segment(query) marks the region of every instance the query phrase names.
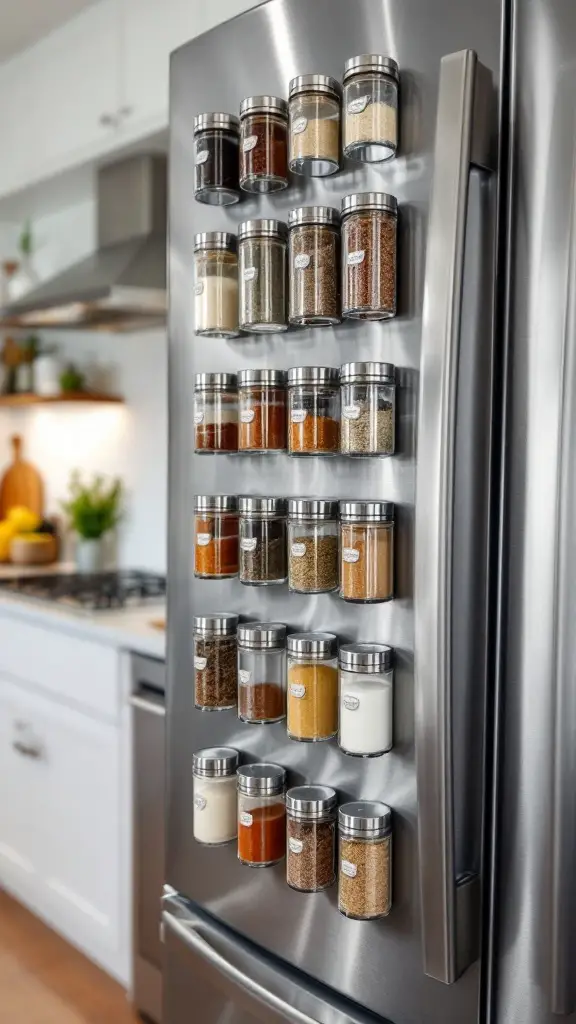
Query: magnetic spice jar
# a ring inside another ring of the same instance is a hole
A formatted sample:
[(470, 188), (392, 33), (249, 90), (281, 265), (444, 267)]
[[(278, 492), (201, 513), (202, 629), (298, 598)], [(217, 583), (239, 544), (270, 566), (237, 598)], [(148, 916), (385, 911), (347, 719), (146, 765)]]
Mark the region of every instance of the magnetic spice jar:
[(196, 841), (208, 845), (223, 845), (237, 838), (237, 781), (238, 751), (229, 747), (204, 748), (193, 754), (193, 799), (194, 803), (193, 834)]
[(238, 622), (238, 615), (231, 613), (209, 613), (204, 615), (195, 616), (193, 621), (194, 639), (194, 684), (195, 706), (203, 711), (214, 711), (234, 708), (237, 704), (237, 656), (236, 633)]
[(361, 920), (367, 920), (385, 917), (391, 912), (392, 900), (392, 811), (385, 803), (360, 801), (341, 805), (338, 811), (339, 837), (338, 893), (338, 909), (344, 916)]
[(287, 578), (287, 524), (286, 519), (287, 503), (285, 498), (242, 496), (239, 500), (239, 510), (240, 564), (239, 577), (241, 582), (249, 585), (262, 586), (284, 583)]
[(384, 193), (373, 192), (350, 195), (345, 197), (342, 204), (342, 313), (344, 317), (371, 320), (388, 319), (396, 315), (397, 221), (397, 202), (395, 197)]
[(298, 76), (289, 82), (289, 133), (290, 139), (289, 164), (291, 172), (311, 176), (324, 176), (332, 174), (339, 169), (341, 86), (333, 77), (317, 74)]
[(339, 323), (341, 319), (340, 284), (340, 213), (331, 207), (300, 207), (289, 212), (289, 323), (295, 326), (329, 326)]
[(235, 337), (239, 335), (238, 322), (238, 265), (236, 236), (226, 232), (212, 231), (196, 234), (194, 238), (195, 282), (194, 294), (195, 326), (195, 335), (223, 338)]
[(355, 362), (343, 364), (340, 371), (341, 393), (341, 452), (356, 457), (380, 457), (395, 454), (395, 432), (396, 390), (395, 369), (392, 364), (377, 362)]
[(302, 892), (317, 892), (327, 888), (335, 882), (335, 848), (337, 795), (331, 787), (316, 785), (306, 785), (289, 789), (286, 794), (286, 822), (287, 826), (286, 871), (287, 882), (290, 887)]
[(285, 100), (277, 97), (261, 95), (244, 98), (240, 108), (240, 186), (242, 190), (253, 193), (269, 193), (284, 189), (288, 186), (288, 105)]
[(286, 371), (268, 369), (254, 370), (240, 370), (238, 378), (239, 418), (239, 452), (256, 454), (272, 454), (286, 450)]
[(198, 373), (195, 378), (194, 397), (194, 443), (195, 451), (200, 454), (229, 453), (238, 451), (238, 399), (236, 374), (226, 373)]
[(238, 799), (238, 857), (242, 864), (252, 867), (267, 867), (280, 861), (285, 857), (286, 835), (286, 818), (284, 797), (285, 769), (276, 764), (258, 763), (237, 768)]
[(398, 93), (399, 71), (397, 63), (390, 57), (372, 54), (356, 56), (346, 61), (343, 79), (343, 155), (367, 162), (378, 162), (395, 157), (398, 143)]
[(288, 575), (289, 589), (294, 592), (303, 593), (323, 593), (338, 589), (339, 581), (339, 540), (338, 501), (329, 499), (288, 499)]
[(242, 330), (255, 333), (273, 333), (285, 331), (287, 327), (286, 301), (287, 295), (286, 255), (287, 249), (287, 227), (282, 222), (268, 219), (242, 221), (238, 229), (239, 265), (239, 322)]
[(314, 742), (327, 740), (335, 736), (338, 729), (338, 694), (337, 639), (333, 633), (292, 633), (287, 639), (287, 731), (290, 738), (297, 741)]
[(379, 756), (389, 751), (393, 744), (393, 649), (385, 645), (372, 643), (359, 643), (341, 646), (339, 654), (339, 745), (344, 752), (353, 756), (368, 757)]
[(288, 444), (289, 454), (293, 456), (333, 456), (339, 452), (340, 422), (340, 403), (339, 374), (336, 368), (328, 367), (303, 366), (290, 368), (288, 372), (288, 417), (289, 421)]
[(238, 654), (238, 715), (241, 720), (248, 723), (263, 724), (282, 720), (286, 713), (286, 625), (274, 622), (249, 622), (239, 625), (237, 632)]
[(195, 184), (194, 193), (197, 201), (212, 205), (229, 205), (238, 202), (240, 198), (239, 179), (239, 117), (225, 113), (203, 113), (194, 117), (195, 168)]
[(340, 550), (341, 554), (340, 575), (340, 595), (344, 600), (360, 603), (372, 603), (386, 601), (393, 597), (394, 506), (392, 502), (378, 501), (341, 501), (340, 506)]
[(219, 579), (238, 575), (238, 504), (236, 495), (196, 495), (194, 500), (195, 504), (195, 575), (199, 577)]

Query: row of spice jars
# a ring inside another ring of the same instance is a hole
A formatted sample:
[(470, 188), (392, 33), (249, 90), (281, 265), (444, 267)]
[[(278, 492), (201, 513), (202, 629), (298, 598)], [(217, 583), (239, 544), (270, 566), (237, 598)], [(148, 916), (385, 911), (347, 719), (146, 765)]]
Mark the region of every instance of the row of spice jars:
[(334, 455), (340, 453), (355, 457), (381, 457), (395, 454), (396, 374), (393, 364), (381, 362), (350, 362), (340, 367), (299, 366), (287, 370), (243, 370), (238, 373), (198, 373), (195, 378), (194, 439), (196, 452), (203, 454), (226, 453), (273, 454), (287, 450), (291, 456)]
[(217, 711), (237, 708), (238, 718), (247, 723), (269, 724), (287, 719), (287, 733), (292, 740), (306, 742), (327, 741), (337, 736), (340, 748), (347, 754), (365, 757), (379, 756), (390, 751), (393, 745), (393, 650), (384, 644), (344, 644), (339, 651), (335, 634), (321, 632), (286, 634), (285, 624), (252, 622), (238, 625), (238, 616), (232, 613), (214, 613), (194, 618), (194, 705), (202, 711)]
[[(384, 803), (360, 801), (337, 806), (337, 794), (331, 787), (316, 785), (295, 786), (285, 793), (286, 770), (279, 765), (260, 763), (238, 767), (239, 752), (230, 746), (203, 749), (193, 755), (193, 778), (194, 804), (193, 833), (196, 841), (204, 845), (217, 846), (237, 841), (238, 859), (249, 867), (267, 867), (286, 859), (286, 880), (290, 887), (301, 892), (317, 892), (326, 889), (339, 879), (338, 907), (345, 916), (364, 920), (388, 916), (391, 908), (391, 868), (392, 812)], [(337, 816), (339, 839), (338, 861), (336, 857), (336, 820)]]
[(372, 163), (395, 157), (398, 141), (398, 64), (384, 55), (362, 55), (349, 59), (345, 64), (343, 87), (332, 77), (320, 74), (298, 76), (289, 82), (289, 102), (281, 98), (267, 95), (246, 97), (240, 105), (240, 117), (227, 113), (200, 113), (194, 118), (195, 162), (195, 196), (198, 201), (212, 205), (228, 205), (238, 202), (243, 192), (263, 194), (288, 188), (288, 171), (307, 176), (325, 176), (335, 173), (340, 167), (340, 135), (343, 156)]
[(344, 317), (374, 321), (392, 318), (396, 313), (397, 234), (397, 200), (393, 195), (377, 192), (347, 195), (342, 201), (342, 213), (329, 206), (300, 207), (290, 211), (288, 224), (272, 219), (246, 220), (239, 225), (237, 236), (228, 232), (214, 231), (198, 233), (194, 236), (195, 269), (195, 334), (203, 336), (225, 338), (237, 337), (241, 331), (252, 333), (275, 333), (287, 330), (288, 326), (334, 326)]
[(323, 593), (338, 590), (342, 600), (359, 603), (374, 603), (390, 600), (393, 596), (394, 504), (386, 501), (362, 501), (244, 496), (224, 495), (196, 495), (195, 500), (195, 575), (206, 580), (238, 576), (243, 584), (257, 586), (279, 585), (287, 582), (290, 590), (297, 593)]

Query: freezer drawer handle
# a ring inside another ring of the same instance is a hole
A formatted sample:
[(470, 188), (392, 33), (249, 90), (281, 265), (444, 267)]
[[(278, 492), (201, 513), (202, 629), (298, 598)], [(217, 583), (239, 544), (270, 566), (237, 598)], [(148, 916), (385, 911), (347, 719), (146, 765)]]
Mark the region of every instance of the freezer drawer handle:
[(493, 91), (490, 73), (469, 49), (445, 56), (441, 61), (434, 159), (434, 175), (429, 221), (422, 332), (417, 471), (415, 595), (416, 748), (419, 815), (419, 847), (424, 973), (449, 985), (476, 959), (479, 933), (479, 878), (474, 876), (455, 877), (451, 643), (452, 631), (452, 580), (455, 428), (469, 175), (474, 166), (488, 172), (493, 168)]

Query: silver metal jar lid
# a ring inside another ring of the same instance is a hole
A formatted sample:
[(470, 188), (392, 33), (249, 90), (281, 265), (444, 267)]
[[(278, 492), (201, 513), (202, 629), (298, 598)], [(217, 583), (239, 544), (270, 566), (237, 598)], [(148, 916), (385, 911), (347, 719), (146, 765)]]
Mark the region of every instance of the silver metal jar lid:
[(239, 133), (240, 121), (238, 116), (227, 113), (219, 112), (209, 112), (196, 115), (194, 119), (194, 135), (208, 129), (220, 129)]
[(333, 657), (337, 652), (337, 638), (335, 634), (324, 632), (306, 632), (287, 635), (287, 647), (288, 653), (298, 656), (305, 656), (319, 659)]
[(273, 369), (246, 369), (238, 371), (238, 387), (244, 387), (254, 385), (265, 385), (285, 387), (286, 383), (286, 371)]
[(287, 236), (287, 228), (286, 224), (280, 221), (272, 219), (254, 219), (241, 222), (238, 226), (238, 242), (243, 241), (249, 238), (269, 238), (285, 240)]
[(302, 225), (325, 225), (338, 227), (341, 219), (340, 213), (336, 208), (321, 206), (308, 206), (306, 207), (300, 207), (290, 210), (288, 217), (288, 227), (293, 228)]
[(203, 615), (194, 616), (193, 623), (194, 632), (206, 635), (220, 636), (227, 635), (235, 635), (239, 619), (238, 614), (232, 613), (207, 613)]
[(286, 625), (278, 622), (252, 622), (239, 624), (237, 632), (238, 644), (244, 647), (256, 649), (281, 648), (285, 647)]
[(254, 795), (269, 795), (282, 793), (284, 788), (286, 773), (284, 768), (274, 763), (257, 763), (237, 768), (238, 789), (243, 793)]
[(287, 381), (288, 387), (304, 384), (338, 384), (339, 378), (339, 370), (333, 367), (317, 366), (299, 366), (288, 369)]
[(194, 499), (195, 512), (210, 511), (216, 511), (221, 512), (228, 511), (233, 512), (237, 511), (238, 505), (237, 495), (196, 495)]
[(286, 516), (287, 512), (287, 499), (279, 497), (239, 496), (239, 511), (241, 515), (252, 516)]
[(340, 516), (343, 521), (354, 522), (361, 522), (365, 521), (374, 522), (394, 522), (394, 503), (386, 501), (340, 501)]
[(330, 787), (321, 785), (304, 785), (289, 789), (286, 794), (286, 809), (293, 817), (316, 819), (336, 811), (337, 797), (335, 790)]
[(288, 500), (288, 514), (290, 518), (324, 520), (336, 520), (338, 516), (339, 501), (335, 499), (309, 499), (295, 498)]
[(234, 776), (238, 766), (239, 756), (238, 751), (230, 747), (213, 747), (203, 749), (193, 754), (193, 770), (195, 774), (210, 777)]
[(367, 192), (346, 195), (342, 201), (341, 213), (343, 218), (351, 214), (369, 211), (374, 211), (387, 212), (397, 216), (397, 200), (395, 196), (381, 192)]
[(232, 390), (237, 388), (237, 375), (232, 373), (213, 372), (209, 373), (197, 373), (195, 376), (195, 391), (217, 391)]
[(340, 379), (342, 383), (383, 382), (391, 385), (395, 385), (395, 368), (393, 364), (381, 362), (371, 362), (351, 362), (343, 364), (340, 369)]
[(289, 82), (289, 100), (300, 93), (312, 93), (319, 92), (331, 95), (338, 100), (341, 95), (341, 85), (337, 80), (330, 76), (319, 74), (309, 74), (295, 77)]
[(363, 54), (351, 58), (346, 61), (344, 69), (343, 82), (356, 74), (372, 71), (381, 73), (392, 77), (399, 82), (399, 68), (397, 62), (392, 58), (387, 56), (375, 54)]
[(229, 232), (211, 231), (194, 234), (194, 252), (206, 250), (220, 250), (232, 252), (236, 252), (237, 248), (237, 239), (235, 235)]
[(240, 108), (240, 117), (242, 118), (248, 114), (257, 113), (268, 113), (286, 117), (288, 116), (288, 102), (282, 98), (266, 95), (257, 95), (244, 98), (241, 103)]
[(392, 826), (392, 812), (389, 806), (379, 801), (358, 801), (344, 804), (339, 807), (338, 814), (339, 827), (341, 831), (360, 837), (376, 838), (390, 833)]
[(377, 643), (355, 643), (341, 646), (339, 653), (339, 663), (341, 668), (348, 671), (361, 671), (369, 674), (382, 672), (391, 669), (393, 662), (393, 649), (389, 646)]

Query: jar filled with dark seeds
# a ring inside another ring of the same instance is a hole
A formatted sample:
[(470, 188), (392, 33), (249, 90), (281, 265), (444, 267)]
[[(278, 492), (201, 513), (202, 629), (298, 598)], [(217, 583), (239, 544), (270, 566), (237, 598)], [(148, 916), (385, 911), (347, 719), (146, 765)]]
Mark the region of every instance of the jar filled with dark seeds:
[(396, 390), (395, 369), (392, 364), (377, 362), (353, 362), (344, 364), (340, 369), (341, 392), (341, 451), (345, 454), (358, 457), (387, 456), (395, 453), (395, 396)]
[(259, 333), (273, 333), (287, 330), (286, 291), (287, 226), (279, 221), (263, 219), (245, 221), (239, 225), (238, 235), (239, 283), (239, 318), (241, 330)]
[(231, 613), (210, 613), (194, 617), (194, 657), (195, 707), (205, 711), (214, 711), (237, 707), (237, 654), (236, 633), (238, 622), (238, 615)]
[(240, 198), (239, 179), (239, 151), (240, 123), (238, 117), (225, 113), (201, 113), (194, 118), (195, 164), (195, 197), (197, 201), (212, 205), (229, 205), (238, 202)]
[(340, 216), (338, 211), (330, 207), (300, 207), (289, 212), (289, 323), (296, 326), (329, 326), (340, 323)]
[(283, 498), (243, 496), (239, 500), (240, 522), (240, 581), (246, 584), (260, 586), (283, 583), (287, 578), (287, 555), (286, 551), (287, 539), (286, 521), (287, 501)]
[(321, 593), (336, 590), (339, 584), (339, 545), (338, 502), (334, 500), (318, 499), (288, 499), (288, 572), (289, 590), (300, 593)]
[(335, 882), (335, 846), (337, 797), (333, 789), (325, 786), (308, 785), (291, 788), (286, 795), (287, 835), (287, 883), (291, 888), (304, 892), (317, 892), (327, 888)]
[(371, 320), (387, 319), (396, 315), (397, 220), (397, 201), (395, 197), (384, 193), (371, 192), (345, 196), (342, 205), (342, 313), (344, 317)]
[(277, 97), (260, 95), (246, 98), (242, 101), (240, 109), (240, 186), (242, 190), (254, 193), (269, 193), (284, 189), (288, 186), (288, 105), (285, 100)]

